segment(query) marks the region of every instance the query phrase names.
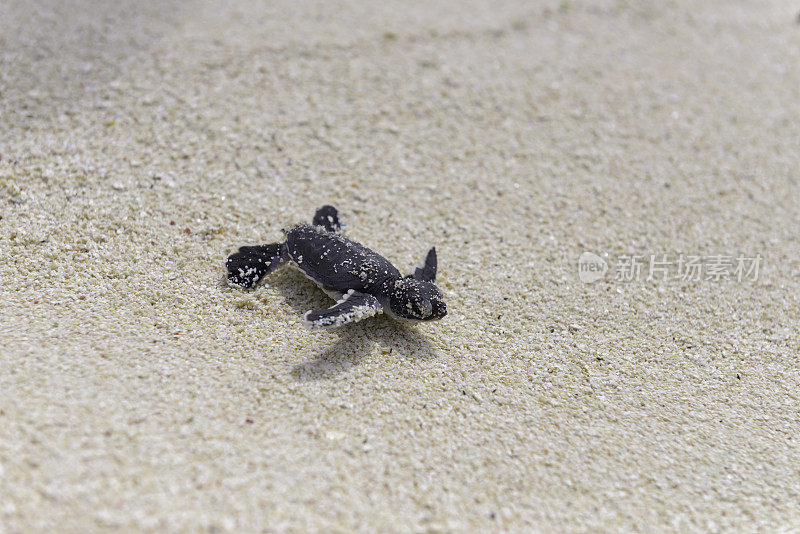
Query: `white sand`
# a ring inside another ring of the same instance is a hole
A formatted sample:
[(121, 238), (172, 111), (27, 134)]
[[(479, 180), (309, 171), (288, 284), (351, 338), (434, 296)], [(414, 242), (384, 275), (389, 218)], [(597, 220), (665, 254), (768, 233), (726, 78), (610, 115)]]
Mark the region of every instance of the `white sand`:
[[(800, 529), (799, 221), (800, 37), (795, 1), (750, 1), (444, 2), (306, 2), (52, 2), (0, 2), (0, 532), (85, 532), (93, 530), (322, 531), (612, 530), (689, 531)], [(303, 328), (300, 313), (330, 301), (298, 273), (282, 272), (249, 294), (222, 285), (223, 258), (238, 245), (278, 239), (280, 227), (307, 219), (326, 201), (338, 204), (350, 234), (408, 270), (435, 243), (450, 314), (439, 323), (407, 329), (380, 317), (332, 334)], [(759, 281), (579, 282), (575, 262), (582, 252), (764, 256)]]

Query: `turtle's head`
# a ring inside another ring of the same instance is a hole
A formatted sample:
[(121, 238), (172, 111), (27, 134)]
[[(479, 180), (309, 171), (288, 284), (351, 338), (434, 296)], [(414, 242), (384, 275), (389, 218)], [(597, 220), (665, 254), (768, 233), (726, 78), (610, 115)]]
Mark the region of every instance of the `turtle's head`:
[(389, 306), (392, 313), (396, 316), (404, 319), (428, 321), (440, 319), (446, 315), (447, 311), (442, 292), (432, 283), (407, 277), (396, 280), (390, 289), (389, 298)]

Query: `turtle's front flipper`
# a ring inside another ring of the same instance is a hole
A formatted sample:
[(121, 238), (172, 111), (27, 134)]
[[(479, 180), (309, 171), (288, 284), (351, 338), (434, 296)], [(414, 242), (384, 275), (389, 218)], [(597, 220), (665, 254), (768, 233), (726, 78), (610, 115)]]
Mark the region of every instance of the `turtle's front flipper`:
[(416, 268), (411, 277), (421, 281), (435, 282), (437, 270), (437, 257), (435, 247), (432, 247), (427, 254), (424, 264), (420, 267)]
[(316, 226), (321, 226), (330, 232), (336, 233), (340, 232), (342, 228), (338, 216), (338, 212), (333, 206), (325, 205), (317, 210), (311, 223)]
[(358, 292), (351, 289), (333, 306), (325, 310), (307, 311), (303, 317), (306, 324), (312, 328), (329, 328), (338, 327), (351, 322), (356, 322), (374, 315), (381, 311), (381, 306), (377, 298), (371, 295)]
[(254, 286), (261, 279), (285, 263), (289, 258), (285, 243), (270, 244), (254, 246), (243, 246), (235, 253), (229, 256), (226, 261), (226, 266), (228, 273), (227, 280), (231, 284), (247, 288)]

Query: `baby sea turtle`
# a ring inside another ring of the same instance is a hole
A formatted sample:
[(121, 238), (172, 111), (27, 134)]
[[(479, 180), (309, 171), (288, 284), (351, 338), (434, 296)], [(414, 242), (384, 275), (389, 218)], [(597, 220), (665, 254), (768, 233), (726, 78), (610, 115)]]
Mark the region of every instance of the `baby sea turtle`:
[(304, 315), (304, 321), (313, 328), (330, 328), (362, 320), (384, 311), (396, 319), (423, 321), (438, 320), (446, 315), (446, 306), (441, 292), (435, 285), (437, 262), (435, 247), (430, 249), (423, 265), (405, 277), (384, 257), (360, 244), (343, 236), (336, 208), (327, 205), (317, 210), (311, 225), (301, 224), (284, 231), (286, 242), (252, 246), (244, 246), (226, 259), (229, 284), (247, 288), (253, 286), (264, 277), (287, 263), (293, 264), (338, 302), (328, 309), (308, 311)]

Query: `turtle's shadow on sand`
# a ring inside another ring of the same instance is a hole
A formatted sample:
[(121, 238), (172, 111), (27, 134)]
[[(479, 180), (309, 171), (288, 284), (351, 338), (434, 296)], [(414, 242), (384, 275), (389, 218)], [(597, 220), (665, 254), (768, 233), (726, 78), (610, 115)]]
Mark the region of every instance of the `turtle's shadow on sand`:
[(313, 360), (295, 365), (291, 375), (298, 381), (306, 381), (330, 378), (359, 364), (378, 347), (378, 357), (387, 358), (427, 359), (436, 357), (435, 350), (424, 335), (413, 328), (398, 324), (391, 324), (392, 320), (384, 317), (378, 317), (365, 322), (341, 327), (335, 332), (340, 336), (338, 340), (317, 355)]
[[(436, 357), (435, 350), (424, 334), (418, 331), (412, 326), (404, 325), (382, 315), (361, 322), (347, 325), (332, 331), (329, 336), (338, 335), (338, 339), (309, 361), (295, 365), (291, 374), (298, 382), (331, 378), (359, 364), (378, 347), (378, 356), (388, 358), (426, 359)], [(294, 269), (284, 269), (273, 275), (265, 282), (280, 292), (286, 302), (301, 316), (310, 309), (324, 309), (335, 303), (311, 281)]]

